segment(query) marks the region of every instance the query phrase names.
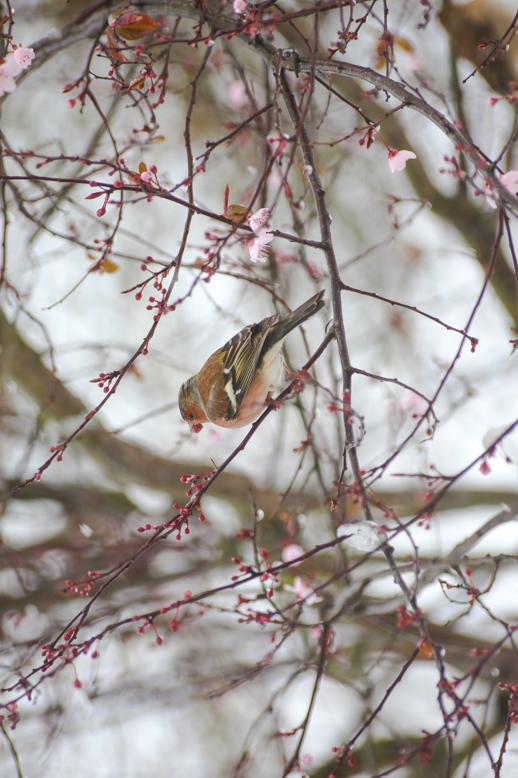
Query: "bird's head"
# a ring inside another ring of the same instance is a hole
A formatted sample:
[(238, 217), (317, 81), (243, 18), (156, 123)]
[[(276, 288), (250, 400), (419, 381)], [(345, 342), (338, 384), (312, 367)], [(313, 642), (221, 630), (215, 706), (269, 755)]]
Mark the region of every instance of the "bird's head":
[(183, 419), (189, 424), (191, 431), (198, 432), (202, 429), (202, 424), (208, 421), (197, 385), (196, 376), (193, 376), (181, 385), (178, 399), (180, 412)]

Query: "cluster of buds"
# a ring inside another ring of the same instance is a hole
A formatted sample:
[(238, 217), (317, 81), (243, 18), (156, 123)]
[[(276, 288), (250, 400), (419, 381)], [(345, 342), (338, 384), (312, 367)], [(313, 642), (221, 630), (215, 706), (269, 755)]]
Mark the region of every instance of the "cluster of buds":
[(101, 372), (98, 377), (90, 380), (90, 382), (98, 385), (103, 391), (106, 394), (111, 391), (113, 381), (120, 375), (120, 370), (116, 370), (108, 373)]
[(67, 106), (70, 108), (74, 108), (77, 103), (82, 108), (85, 103), (87, 89), (88, 83), (86, 79), (80, 78), (75, 81), (65, 85), (62, 91), (65, 95), (76, 89), (79, 89), (78, 93), (73, 97), (67, 98)]
[(138, 615), (133, 616), (133, 621), (144, 621), (137, 629), (137, 634), (144, 634), (147, 629), (151, 629), (155, 636), (155, 643), (160, 646), (163, 642), (163, 639), (160, 635), (152, 617), (147, 616), (143, 617)]
[(233, 556), (231, 560), (238, 568), (240, 574), (231, 576), (231, 581), (233, 582), (239, 580), (240, 577), (244, 575), (248, 575), (255, 570), (253, 567), (243, 562), (239, 556)]
[(91, 181), (88, 186), (95, 187), (101, 187), (99, 191), (94, 192), (90, 194), (85, 197), (86, 200), (91, 200), (99, 198), (104, 197), (102, 205), (97, 209), (96, 214), (99, 218), (105, 215), (107, 206), (109, 202), (111, 196), (113, 192), (113, 188), (111, 184), (109, 186), (101, 184), (97, 182)]
[(146, 310), (151, 311), (156, 311), (153, 315), (153, 320), (156, 321), (169, 312), (173, 312), (176, 308), (176, 304), (168, 304), (166, 300), (167, 291), (163, 286), (160, 290), (160, 299), (153, 296), (148, 297), (149, 301), (146, 307)]
[(460, 161), (453, 155), (444, 155), (443, 158), (444, 161), (449, 167), (440, 168), (438, 173), (450, 175), (454, 178), (460, 180), (464, 180), (466, 176), (465, 172), (461, 167)]
[(85, 581), (64, 580), (64, 584), (63, 593), (77, 595), (84, 598), (90, 596), (93, 590), (96, 579), (104, 575), (100, 572), (96, 571), (88, 571), (87, 578), (89, 579)]
[(279, 12), (275, 11), (268, 13), (264, 13), (258, 8), (251, 7), (246, 0), (234, 0), (233, 5), (234, 12), (239, 14), (245, 16), (244, 24), (239, 32), (255, 37), (260, 34), (269, 37), (273, 35), (282, 16)]
[(358, 33), (353, 31), (339, 30), (337, 34), (337, 40), (331, 43), (327, 50), (328, 52), (329, 58), (331, 58), (338, 52), (345, 54), (348, 44), (352, 41), (358, 40)]
[(246, 614), (238, 619), (238, 623), (254, 623), (263, 626), (273, 622), (276, 614), (272, 611), (261, 611), (248, 607), (246, 610)]
[(56, 459), (57, 462), (62, 461), (64, 453), (66, 446), (64, 443), (62, 443), (55, 446), (49, 447), (49, 451), (54, 454), (57, 454)]
[(264, 571), (261, 574), (260, 578), (261, 582), (268, 586), (266, 593), (269, 598), (273, 597), (273, 588), (279, 581), (279, 577), (277, 573), (273, 572), (271, 563), (267, 549), (263, 547), (258, 549), (258, 554), (261, 560), (265, 563), (266, 567)]
[[(354, 756), (353, 751), (350, 747), (343, 745), (339, 746), (333, 746), (331, 750), (338, 756), (338, 764), (339, 766), (345, 761), (349, 767), (355, 767), (355, 760)], [(333, 772), (327, 778), (337, 778)]]
[(17, 706), (15, 702), (6, 703), (5, 708), (8, 712), (7, 715), (0, 714), (0, 725), (4, 726), (7, 721), (13, 731), (19, 721), (19, 715), (17, 711)]
[(196, 496), (204, 489), (212, 474), (210, 473), (204, 473), (200, 474), (184, 474), (180, 476), (180, 482), (185, 485), (189, 485), (186, 493), (188, 497)]
[(304, 389), (306, 384), (310, 379), (310, 375), (308, 369), (301, 369), (293, 374), (294, 382), (291, 391), (295, 394), (301, 393)]
[(397, 613), (397, 627), (400, 629), (405, 629), (421, 619), (422, 615), (422, 611), (418, 608), (412, 612), (410, 612), (403, 606), (399, 606)]

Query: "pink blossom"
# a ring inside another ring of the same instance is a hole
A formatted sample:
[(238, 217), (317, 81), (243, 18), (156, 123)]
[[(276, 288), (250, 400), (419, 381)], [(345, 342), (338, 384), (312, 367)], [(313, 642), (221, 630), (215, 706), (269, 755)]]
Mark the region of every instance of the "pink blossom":
[(152, 183), (153, 179), (153, 178), (150, 172), (146, 171), (145, 171), (140, 174), (140, 178), (142, 182), (147, 183)]
[(261, 229), (256, 235), (256, 236), (249, 245), (249, 253), (251, 261), (256, 262), (266, 262), (268, 256), (268, 252), (266, 247), (271, 241), (273, 237), (273, 233), (267, 229)]
[(423, 67), (423, 62), (421, 57), (415, 52), (408, 52), (406, 56), (406, 63), (408, 68), (413, 72), (417, 71)]
[(311, 605), (320, 602), (322, 598), (315, 594), (314, 589), (304, 582), (301, 577), (297, 576), (294, 581), (294, 585), (285, 585), (285, 590), (292, 592), (296, 595), (297, 600), (304, 600), (309, 605)]
[(235, 13), (239, 14), (244, 13), (247, 9), (247, 4), (246, 0), (234, 0), (233, 5), (233, 9)]
[(0, 72), (4, 75), (15, 78), (22, 72), (22, 68), (16, 61), (12, 53), (9, 53), (6, 57), (4, 61), (0, 66)]
[(268, 254), (266, 247), (271, 241), (273, 237), (273, 233), (266, 225), (271, 215), (270, 209), (266, 208), (262, 208), (249, 216), (248, 223), (256, 235), (249, 245), (249, 251), (251, 262), (265, 262), (267, 258)]
[(516, 194), (518, 190), (518, 170), (511, 170), (501, 176), (500, 180), (504, 187), (513, 194), (517, 195)]
[(16, 86), (15, 82), (14, 77), (3, 71), (3, 66), (0, 66), (0, 97), (7, 93), (11, 93), (15, 90)]
[(305, 553), (302, 547), (296, 544), (289, 544), (282, 549), (281, 555), (283, 562), (288, 563), (301, 556)]
[(262, 208), (257, 211), (249, 216), (248, 223), (252, 230), (258, 235), (260, 229), (263, 228), (268, 221), (271, 215), (270, 209), (266, 208)]
[[(511, 170), (506, 173), (501, 175), (497, 172), (497, 176), (504, 187), (513, 194), (516, 195), (518, 191), (518, 170)], [(496, 210), (497, 203), (494, 196), (494, 191), (490, 181), (488, 179), (485, 184), (485, 196), (487, 204), (492, 208)]]
[(406, 166), (406, 162), (411, 159), (416, 159), (415, 153), (407, 150), (398, 150), (389, 148), (388, 153), (388, 162), (391, 172), (400, 172), (404, 170)]
[(245, 107), (248, 103), (248, 98), (246, 92), (245, 86), (241, 80), (235, 80), (227, 86), (227, 94), (228, 100), (231, 106), (237, 109)]
[(34, 50), (31, 48), (22, 46), (18, 46), (13, 53), (13, 57), (15, 61), (20, 67), (23, 70), (29, 68), (35, 56)]
[(7, 93), (12, 93), (16, 87), (15, 79), (24, 70), (30, 67), (34, 54), (33, 49), (21, 46), (19, 46), (12, 52), (8, 53), (4, 60), (0, 65), (0, 97)]

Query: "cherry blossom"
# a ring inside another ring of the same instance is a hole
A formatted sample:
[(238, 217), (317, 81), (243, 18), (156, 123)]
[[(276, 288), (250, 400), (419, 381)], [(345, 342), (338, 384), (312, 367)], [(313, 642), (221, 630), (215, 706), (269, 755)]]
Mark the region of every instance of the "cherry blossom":
[[(497, 173), (497, 176), (504, 187), (513, 194), (518, 194), (518, 170), (511, 170), (504, 174)], [(490, 181), (486, 181), (485, 186), (485, 195), (486, 201), (490, 208), (497, 209), (497, 203), (493, 194), (493, 188)]]
[(239, 14), (244, 13), (247, 9), (247, 4), (246, 0), (234, 0), (233, 4), (233, 8), (234, 12)]
[(500, 180), (503, 185), (507, 190), (516, 195), (518, 188), (518, 170), (511, 170), (501, 176)]
[(230, 104), (233, 108), (238, 109), (245, 107), (248, 103), (248, 98), (245, 87), (242, 81), (236, 80), (227, 85), (227, 97)]
[(266, 208), (262, 208), (249, 216), (248, 223), (256, 235), (249, 245), (249, 253), (251, 261), (256, 262), (265, 262), (267, 258), (267, 246), (271, 241), (273, 237), (273, 233), (266, 225), (270, 217), (271, 213), (270, 209)]
[(0, 66), (0, 72), (5, 75), (10, 77), (15, 78), (21, 73), (23, 69), (16, 61), (12, 53), (9, 53), (6, 57), (4, 61)]
[(270, 209), (266, 208), (262, 208), (257, 211), (249, 216), (248, 223), (252, 230), (258, 235), (260, 229), (265, 226), (269, 219), (271, 215)]
[(30, 67), (35, 56), (34, 50), (31, 48), (22, 46), (18, 46), (14, 51), (12, 56), (17, 65), (19, 65), (22, 70), (24, 70)]
[(249, 244), (249, 253), (251, 261), (256, 262), (266, 262), (268, 256), (267, 245), (271, 242), (273, 235), (270, 231), (265, 229), (260, 231), (254, 240)]
[(389, 167), (392, 173), (404, 171), (407, 161), (411, 159), (416, 159), (416, 156), (414, 152), (407, 150), (398, 150), (390, 148), (388, 150), (388, 161)]
[(294, 581), (294, 585), (285, 585), (284, 590), (292, 592), (296, 595), (297, 600), (304, 600), (309, 605), (315, 604), (321, 601), (323, 599), (314, 593), (314, 589), (306, 583), (304, 581), (301, 577), (297, 576)]
[(35, 55), (33, 49), (21, 46), (19, 46), (12, 52), (8, 53), (5, 59), (0, 65), (0, 97), (8, 93), (12, 93), (16, 87), (15, 79), (24, 70), (29, 68)]
[(0, 97), (7, 93), (11, 93), (15, 90), (16, 86), (15, 82), (14, 77), (10, 75), (3, 70), (2, 66), (0, 66)]
[(305, 553), (302, 547), (296, 544), (289, 544), (282, 549), (281, 555), (283, 562), (288, 563), (301, 556)]

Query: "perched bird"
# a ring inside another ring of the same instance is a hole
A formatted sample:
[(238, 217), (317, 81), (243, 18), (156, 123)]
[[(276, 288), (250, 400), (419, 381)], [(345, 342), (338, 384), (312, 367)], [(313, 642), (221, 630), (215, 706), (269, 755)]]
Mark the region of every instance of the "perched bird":
[(197, 374), (183, 383), (179, 393), (179, 406), (182, 417), (194, 431), (200, 431), (202, 422), (210, 422), (223, 427), (239, 427), (252, 423), (265, 408), (271, 392), (275, 391), (281, 379), (283, 366), (282, 355), (283, 340), (288, 333), (318, 311), (324, 305), (323, 296), (325, 292), (321, 291), (309, 299), (293, 312), (284, 316), (275, 315), (245, 327), (209, 357)]

